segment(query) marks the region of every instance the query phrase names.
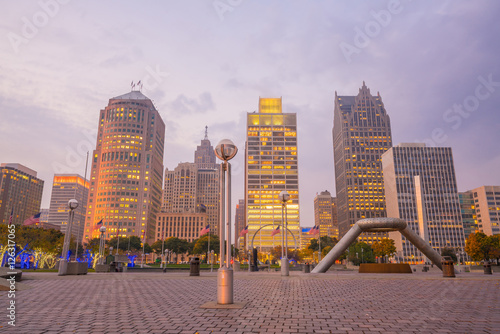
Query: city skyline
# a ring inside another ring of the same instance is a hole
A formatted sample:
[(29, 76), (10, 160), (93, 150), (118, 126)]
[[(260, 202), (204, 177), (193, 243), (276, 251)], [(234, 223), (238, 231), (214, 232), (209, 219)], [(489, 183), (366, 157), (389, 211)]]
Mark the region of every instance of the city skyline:
[[(97, 112), (111, 96), (118, 96), (130, 90), (130, 82), (142, 81), (144, 94), (153, 100), (167, 126), (164, 165), (172, 170), (179, 162), (192, 161), (192, 153), (208, 125), (213, 146), (222, 138), (232, 139), (241, 150), (233, 162), (233, 206), (243, 197), (245, 114), (257, 110), (256, 97), (283, 96), (283, 110), (297, 113), (301, 203), (301, 226), (313, 226), (313, 196), (326, 188), (335, 195), (331, 130), (333, 123), (334, 90), (340, 95), (351, 95), (365, 80), (374, 93), (379, 91), (391, 116), (393, 143), (424, 142), (453, 149), (459, 192), (500, 183), (500, 176), (494, 172), (500, 164), (498, 147), (500, 116), (495, 109), (500, 101), (500, 71), (496, 58), (500, 44), (496, 36), (500, 27), (496, 17), (500, 4), (485, 1), (481, 7), (469, 2), (421, 3), (402, 1), (398, 8), (389, 8), (386, 2), (356, 4), (319, 2), (310, 4), (286, 3), (242, 2), (223, 13), (215, 9), (212, 2), (195, 5), (174, 2), (167, 4), (151, 2), (147, 7), (126, 1), (118, 8), (112, 4), (94, 2), (61, 4), (49, 10), (36, 3), (8, 3), (2, 17), (1, 33), (6, 37), (0, 47), (2, 59), (0, 94), (2, 117), (0, 136), (2, 162), (17, 162), (36, 170), (42, 180), (49, 183), (55, 173), (84, 173), (86, 152), (95, 148)], [(50, 188), (45, 185), (41, 208), (49, 208)]]

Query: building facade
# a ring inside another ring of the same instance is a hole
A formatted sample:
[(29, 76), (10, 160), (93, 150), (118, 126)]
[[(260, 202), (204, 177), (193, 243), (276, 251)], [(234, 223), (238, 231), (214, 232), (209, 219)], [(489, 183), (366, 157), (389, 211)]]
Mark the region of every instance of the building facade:
[(206, 125), (205, 130), (205, 136), (201, 143), (197, 148), (194, 155), (194, 161), (198, 169), (217, 169), (218, 165), (216, 162), (216, 157), (214, 149), (211, 144), (210, 140), (208, 138), (208, 128)]
[(210, 226), (210, 232), (218, 235), (219, 213), (219, 169), (199, 169), (195, 163), (180, 163), (173, 171), (165, 169), (165, 179), (163, 193), (163, 199), (162, 212), (171, 213), (207, 213), (207, 222)]
[[(382, 157), (382, 162), (384, 170), (384, 180), (388, 217), (400, 218), (406, 221), (409, 227), (430, 245), (435, 250), (440, 253), (443, 248), (464, 249), (465, 243), (460, 204), (458, 193), (452, 152), (451, 148), (443, 147), (428, 147), (424, 144), (414, 143), (410, 144), (401, 144), (388, 150)], [(405, 261), (413, 263), (429, 262), (418, 249), (398, 232), (390, 232), (389, 237), (394, 240), (398, 254)]]
[(29, 168), (17, 163), (2, 163), (0, 166), (0, 222), (8, 225), (11, 213), (13, 217), (12, 223), (17, 225), (21, 224), (27, 219), (40, 212), (44, 181), (37, 177), (37, 172)]
[(331, 197), (331, 193), (326, 190), (319, 194), (318, 193), (314, 199), (314, 211), (315, 225), (320, 227), (320, 235), (325, 236), (334, 237), (338, 239), (338, 226), (337, 217), (336, 198)]
[(141, 238), (144, 230), (146, 241), (150, 242), (154, 239), (157, 215), (161, 210), (165, 125), (153, 102), (139, 91), (132, 91), (126, 94), (110, 99), (107, 107), (100, 111), (99, 116), (97, 141), (96, 148), (93, 152), (88, 205), (85, 227), (84, 239), (99, 237), (100, 234), (96, 225), (101, 219), (107, 228), (105, 237), (110, 238), (119, 235), (123, 237), (136, 236)]
[(89, 181), (84, 179), (82, 176), (75, 174), (54, 174), (49, 213), (49, 217), (47, 223), (58, 227), (64, 233), (66, 233), (69, 213), (68, 202), (71, 199), (76, 199), (80, 205), (75, 209), (72, 229), (72, 234), (80, 241), (84, 232), (85, 216), (87, 209), (87, 205), (89, 186)]
[(500, 229), (499, 225), (500, 221), (500, 186), (482, 186), (469, 191), (472, 195), (474, 200), (474, 205), (477, 222), (477, 229), (487, 235), (493, 235), (500, 234)]
[[(234, 235), (234, 241), (237, 247), (242, 250), (246, 249), (246, 236), (240, 237), (241, 232), (246, 226), (246, 219), (245, 200), (241, 198), (237, 203), (235, 212)], [(239, 243), (237, 242), (239, 238)]]
[(470, 190), (466, 192), (459, 192), (459, 198), (461, 210), (462, 219), (464, 231), (464, 236), (466, 240), (470, 234), (479, 231), (475, 209), (475, 204), (473, 194)]
[(184, 239), (191, 242), (199, 238), (200, 231), (207, 225), (207, 213), (190, 213), (186, 212), (182, 213), (165, 213), (163, 212), (158, 215), (158, 219), (156, 229), (155, 241), (166, 239), (172, 237), (176, 237), (180, 239)]
[[(248, 246), (248, 240), (260, 229), (255, 238), (254, 245), (261, 251), (268, 251), (276, 246), (281, 245), (281, 235), (271, 236), (271, 232), (278, 226), (282, 224), (282, 206), (278, 198), (280, 191), (287, 190), (291, 199), (287, 204), (287, 214), (288, 228), (298, 242), (300, 238), (299, 215), (298, 157), (297, 152), (297, 117), (295, 113), (282, 113), (282, 98), (259, 98), (259, 112), (247, 113), (247, 137), (245, 151), (245, 195), (246, 217), (249, 232), (246, 236)], [(287, 247), (294, 247), (294, 238), (289, 234)]]
[[(392, 145), (390, 119), (386, 111), (380, 93), (373, 97), (364, 82), (357, 96), (339, 96), (335, 93), (333, 137), (336, 191), (339, 233), (341, 237), (360, 219), (386, 217), (383, 177), (381, 157)], [(386, 233), (362, 233), (358, 240), (370, 243), (379, 240), (387, 235)]]

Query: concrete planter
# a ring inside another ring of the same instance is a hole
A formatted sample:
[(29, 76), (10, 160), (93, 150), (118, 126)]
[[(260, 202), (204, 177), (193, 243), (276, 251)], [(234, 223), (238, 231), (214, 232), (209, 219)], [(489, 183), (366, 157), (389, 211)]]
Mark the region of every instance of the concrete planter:
[(88, 272), (88, 264), (85, 262), (69, 262), (67, 265), (67, 275), (86, 275)]
[(98, 273), (109, 272), (110, 270), (110, 266), (106, 264), (101, 264), (103, 265), (97, 264), (95, 266), (95, 272)]

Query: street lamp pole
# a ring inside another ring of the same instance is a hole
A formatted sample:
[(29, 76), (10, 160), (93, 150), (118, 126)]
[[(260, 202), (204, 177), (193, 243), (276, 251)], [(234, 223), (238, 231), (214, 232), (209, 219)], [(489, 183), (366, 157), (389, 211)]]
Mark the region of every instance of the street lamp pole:
[(362, 263), (364, 263), (364, 257), (363, 256), (364, 250), (365, 249), (361, 248), (362, 258)]
[[(230, 222), (231, 202), (231, 166), (228, 162), (237, 154), (238, 150), (232, 141), (227, 139), (222, 139), (217, 145), (215, 149), (216, 156), (223, 161), (220, 172), (220, 192), (221, 196), (220, 207), (220, 267), (218, 271), (217, 282), (217, 304), (233, 304), (233, 271), (230, 265), (231, 247), (231, 226)], [(227, 189), (226, 186), (226, 171), (227, 173)], [(227, 251), (225, 253), (224, 246), (226, 246)], [(223, 217), (227, 213), (226, 219)]]
[(102, 266), (103, 265), (104, 255), (104, 244), (105, 246), (104, 233), (106, 232), (106, 228), (105, 226), (101, 226), (99, 230), (100, 230), (101, 234), (99, 249), (99, 257), (100, 255), (99, 262)]
[(160, 268), (163, 268), (163, 262), (165, 262), (164, 250), (165, 236), (165, 226), (163, 224), (165, 223), (162, 223), (162, 249), (161, 253), (163, 258), (161, 263)]
[(288, 255), (287, 248), (288, 244), (287, 239), (287, 221), (286, 202), (288, 202), (290, 198), (289, 192), (285, 191), (281, 191), (279, 195), (279, 199), (282, 204), (282, 247), (281, 270), (281, 276), (289, 276), (289, 270)]
[(79, 202), (75, 199), (68, 200), (68, 206), (70, 210), (68, 216), (68, 222), (63, 245), (62, 257), (59, 263), (58, 276), (62, 276), (67, 274), (67, 261), (66, 257), (69, 250), (71, 236), (73, 219), (74, 219), (74, 211), (78, 206)]

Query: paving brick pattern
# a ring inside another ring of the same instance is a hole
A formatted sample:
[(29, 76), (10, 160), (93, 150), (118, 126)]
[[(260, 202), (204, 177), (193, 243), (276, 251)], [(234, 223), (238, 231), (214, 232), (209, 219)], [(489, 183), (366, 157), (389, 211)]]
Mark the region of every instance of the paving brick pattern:
[(7, 325), (6, 310), (8, 299), (5, 291), (0, 291), (0, 333), (90, 333), (94, 334), (109, 333), (347, 333), (500, 333), (500, 279), (495, 276), (483, 276), (479, 274), (464, 274), (454, 279), (445, 279), (436, 274), (365, 275), (356, 273), (332, 273), (312, 275), (292, 272), (290, 277), (284, 279), (277, 273), (235, 273), (234, 300), (247, 303), (243, 309), (200, 309), (201, 304), (216, 300), (216, 274), (202, 273), (202, 277), (189, 277), (187, 273), (121, 273), (58, 277), (55, 273), (25, 273), (23, 284), (30, 288), (16, 292), (16, 328)]

